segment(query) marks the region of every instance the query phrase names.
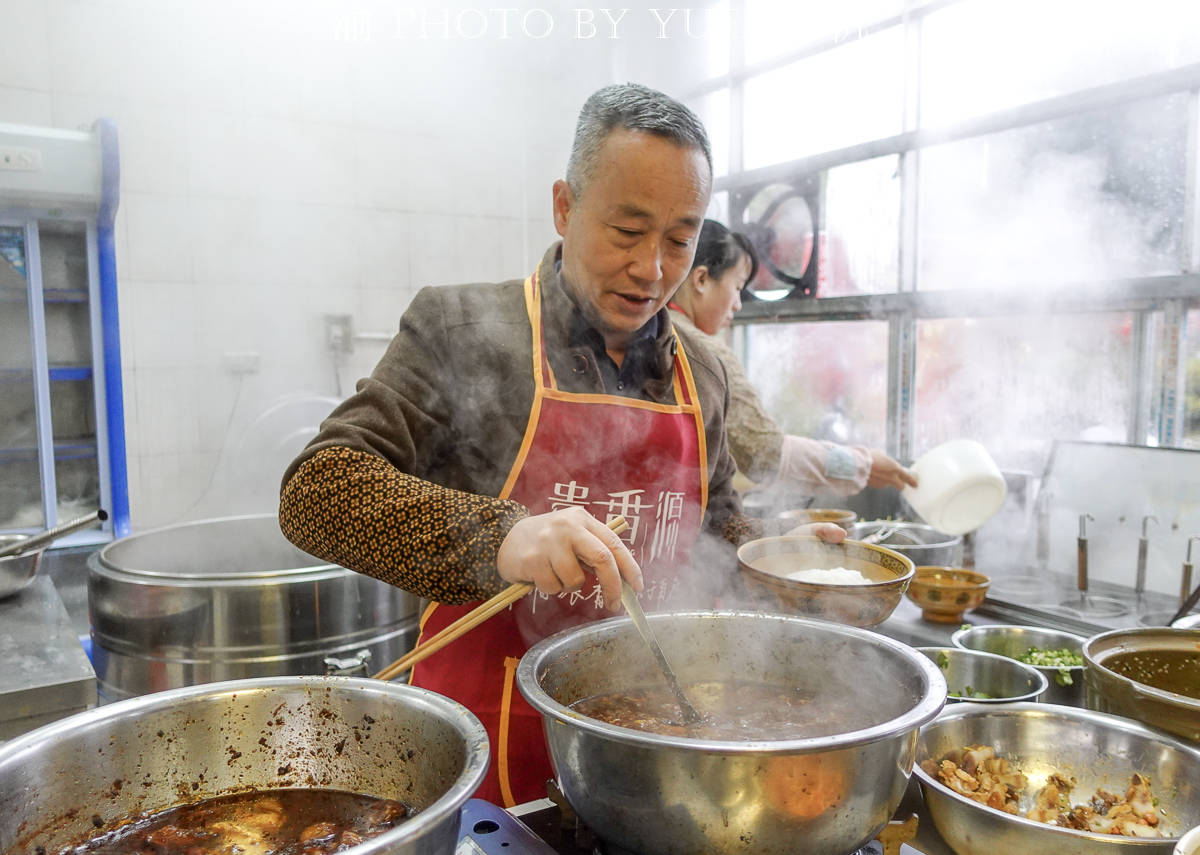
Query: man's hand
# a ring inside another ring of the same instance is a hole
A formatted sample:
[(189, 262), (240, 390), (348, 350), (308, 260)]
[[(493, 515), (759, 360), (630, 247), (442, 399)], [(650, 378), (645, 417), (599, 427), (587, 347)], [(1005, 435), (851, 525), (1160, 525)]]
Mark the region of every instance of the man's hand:
[(787, 536), (798, 535), (805, 535), (816, 536), (825, 542), (835, 544), (843, 542), (847, 536), (846, 531), (838, 525), (831, 523), (808, 523), (796, 527), (786, 532)]
[(868, 476), (867, 487), (891, 487), (902, 490), (905, 486), (917, 487), (917, 479), (915, 475), (883, 451), (879, 449), (870, 450), (871, 457), (871, 468)]
[(602, 589), (604, 601), (613, 612), (619, 610), (622, 576), (637, 591), (643, 590), (642, 573), (635, 559), (617, 534), (582, 508), (570, 508), (528, 517), (515, 524), (501, 545), (497, 558), (499, 576), (510, 583), (527, 582), (534, 584), (538, 591), (550, 595), (578, 589), (586, 583), (586, 573), (594, 574)]

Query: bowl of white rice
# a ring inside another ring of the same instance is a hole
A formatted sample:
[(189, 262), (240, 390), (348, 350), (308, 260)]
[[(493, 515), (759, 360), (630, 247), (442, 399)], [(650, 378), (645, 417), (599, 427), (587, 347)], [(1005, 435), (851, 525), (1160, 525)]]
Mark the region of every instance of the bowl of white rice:
[(848, 540), (833, 545), (813, 536), (790, 535), (763, 538), (745, 543), (738, 550), (739, 571), (746, 591), (759, 607), (777, 612), (817, 618), (859, 627), (875, 626), (891, 615), (903, 596), (914, 574), (914, 564), (907, 556), (882, 546)]

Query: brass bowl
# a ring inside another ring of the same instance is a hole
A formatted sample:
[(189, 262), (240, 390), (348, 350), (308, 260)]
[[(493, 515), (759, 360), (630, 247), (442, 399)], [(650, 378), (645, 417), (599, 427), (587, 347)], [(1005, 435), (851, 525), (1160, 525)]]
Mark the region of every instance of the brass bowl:
[(849, 533), (852, 527), (857, 520), (857, 513), (851, 510), (841, 509), (796, 509), (784, 511), (778, 514), (778, 518), (791, 527), (814, 523), (833, 523), (843, 528)]
[(1083, 647), (1085, 696), (1086, 705), (1091, 709), (1124, 716), (1181, 736), (1195, 743), (1200, 743), (1200, 699), (1160, 688), (1119, 674), (1106, 665), (1114, 656), (1124, 653), (1151, 653), (1159, 651), (1179, 651), (1200, 657), (1200, 629), (1141, 628), (1110, 631), (1091, 637)]
[(961, 623), (963, 613), (978, 607), (985, 600), (990, 581), (989, 577), (976, 571), (961, 568), (942, 566), (921, 566), (915, 568), (915, 575), (907, 590), (907, 597), (921, 609), (923, 619), (937, 623)]
[[(814, 618), (861, 627), (875, 626), (888, 618), (899, 603), (914, 574), (914, 565), (910, 559), (885, 547), (848, 540), (840, 544), (830, 544), (812, 536), (782, 536), (763, 538), (743, 544), (737, 551), (739, 569), (746, 589), (760, 606), (781, 613)], [(834, 567), (856, 570), (869, 579), (870, 583), (845, 585), (802, 581), (785, 578), (791, 572), (810, 569), (828, 569)]]

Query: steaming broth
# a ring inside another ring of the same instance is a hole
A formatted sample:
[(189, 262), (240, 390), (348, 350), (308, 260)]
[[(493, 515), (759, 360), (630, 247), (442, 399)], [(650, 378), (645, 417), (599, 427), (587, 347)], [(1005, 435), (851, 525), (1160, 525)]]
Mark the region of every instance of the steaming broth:
[(792, 739), (824, 736), (863, 728), (875, 723), (859, 710), (849, 709), (845, 699), (808, 693), (800, 689), (762, 684), (703, 682), (684, 686), (684, 692), (703, 718), (699, 724), (687, 725), (671, 691), (665, 687), (644, 688), (596, 695), (576, 701), (570, 708), (586, 716), (619, 726), (664, 735), (736, 741)]
[[(132, 818), (117, 828), (60, 850), (57, 855), (262, 855), (325, 855), (347, 849), (393, 828), (417, 812), (401, 802), (327, 789), (279, 789), (258, 791), (214, 798)], [(45, 848), (38, 846), (38, 855), (45, 855)]]

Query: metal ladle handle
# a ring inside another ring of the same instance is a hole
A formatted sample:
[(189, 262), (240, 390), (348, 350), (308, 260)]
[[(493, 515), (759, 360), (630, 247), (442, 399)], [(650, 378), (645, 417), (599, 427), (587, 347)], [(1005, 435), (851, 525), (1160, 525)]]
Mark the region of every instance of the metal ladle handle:
[(98, 521), (102, 522), (108, 519), (108, 513), (101, 508), (92, 513), (52, 528), (40, 533), (0, 548), (0, 558), (28, 552), (43, 548), (64, 535), (92, 524)]
[(1145, 515), (1142, 520), (1141, 536), (1138, 542), (1138, 547), (1135, 582), (1135, 593), (1141, 595), (1145, 589), (1146, 571), (1148, 552), (1148, 522), (1152, 521), (1158, 523), (1157, 517), (1150, 515)]
[(1085, 597), (1088, 591), (1089, 583), (1088, 552), (1088, 544), (1086, 530), (1086, 521), (1095, 521), (1091, 514), (1085, 513), (1079, 515), (1079, 534), (1077, 540), (1077, 588)]

